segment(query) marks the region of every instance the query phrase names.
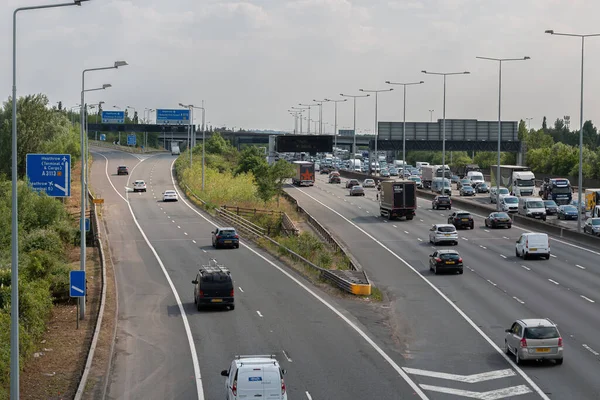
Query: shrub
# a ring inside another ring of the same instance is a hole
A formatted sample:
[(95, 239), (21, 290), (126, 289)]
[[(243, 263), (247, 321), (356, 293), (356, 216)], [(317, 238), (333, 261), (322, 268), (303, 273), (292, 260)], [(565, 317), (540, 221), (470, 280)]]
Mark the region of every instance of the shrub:
[(63, 243), (58, 233), (52, 230), (46, 229), (36, 229), (25, 236), (25, 239), (22, 246), (23, 251), (30, 252), (37, 250), (41, 250), (46, 251), (56, 256), (61, 255), (64, 250)]
[(71, 270), (67, 265), (57, 265), (51, 270), (47, 280), (49, 284), (50, 293), (55, 303), (64, 303), (70, 301), (70, 287), (69, 274)]
[(52, 300), (49, 291), (49, 285), (47, 281), (42, 280), (27, 282), (21, 282), (19, 289), (19, 311), (21, 323), (24, 329), (31, 337), (35, 341), (45, 331), (45, 322), (50, 314), (52, 306)]

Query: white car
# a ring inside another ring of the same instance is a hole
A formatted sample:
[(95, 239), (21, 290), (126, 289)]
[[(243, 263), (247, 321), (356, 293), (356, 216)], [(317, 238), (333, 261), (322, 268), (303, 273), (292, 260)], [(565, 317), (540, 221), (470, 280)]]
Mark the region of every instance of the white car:
[(435, 245), (439, 243), (446, 242), (450, 242), (457, 246), (458, 242), (458, 234), (455, 226), (451, 224), (434, 224), (430, 230), (429, 235), (429, 242)]
[(133, 191), (136, 192), (140, 191), (141, 192), (146, 192), (146, 184), (144, 180), (136, 180), (133, 185)]
[(178, 199), (177, 192), (174, 190), (166, 190), (163, 194), (163, 202), (172, 201), (178, 201)]
[(287, 400), (287, 390), (284, 378), (286, 371), (282, 369), (274, 355), (249, 355), (247, 356), (236, 356), (232, 362), (228, 370), (221, 371), (221, 375), (227, 378), (225, 380), (226, 400), (251, 399)]
[(373, 187), (373, 189), (376, 185), (374, 180), (369, 178), (364, 180), (362, 186), (365, 188), (369, 187)]
[(491, 203), (495, 203), (505, 197), (510, 195), (510, 193), (508, 189), (504, 187), (500, 187), (498, 194), (497, 191), (498, 187), (494, 186), (490, 188), (490, 199)]
[(501, 198), (500, 203), (502, 211), (508, 212), (510, 213), (514, 213), (518, 212), (518, 206), (519, 200), (516, 196), (512, 196), (508, 195), (510, 196), (505, 196)]

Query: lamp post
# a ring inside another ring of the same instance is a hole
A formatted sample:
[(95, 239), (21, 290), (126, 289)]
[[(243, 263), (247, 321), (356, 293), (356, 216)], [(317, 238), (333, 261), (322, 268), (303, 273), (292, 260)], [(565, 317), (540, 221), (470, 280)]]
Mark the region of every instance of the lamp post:
[(294, 117), (294, 134), (298, 134), (298, 121), (301, 113), (305, 111), (303, 110), (296, 110), (292, 108), (287, 111)]
[[(375, 136), (375, 176), (377, 173), (377, 166), (379, 161), (378, 148), (378, 94), (381, 92), (389, 92), (395, 90), (392, 88), (387, 89), (377, 90), (369, 90), (359, 89), (359, 91), (367, 93), (375, 93), (375, 126), (374, 130)], [(371, 169), (370, 164), (369, 166), (369, 172)]]
[[(86, 201), (87, 193), (84, 191), (85, 187), (85, 180), (87, 167), (83, 159), (82, 163), (81, 178), (81, 204), (80, 227), (80, 270), (85, 271), (86, 263), (86, 238), (85, 223)], [(82, 72), (81, 101), (81, 128), (80, 132), (81, 148), (82, 157), (84, 157), (85, 151), (85, 141), (84, 130), (85, 114), (84, 110), (85, 100), (85, 91), (101, 90), (111, 86), (104, 85), (100, 88), (85, 90), (85, 76), (86, 72), (114, 69), (122, 66), (126, 66), (128, 62), (122, 61), (115, 61), (112, 66), (102, 67), (97, 68), (85, 69)], [(80, 319), (83, 320), (85, 316), (85, 297), (79, 298), (80, 302)]]
[(368, 97), (371, 95), (370, 94), (360, 95), (352, 95), (340, 94), (340, 96), (345, 97), (352, 98), (353, 100), (353, 150), (352, 148), (353, 154), (352, 152), (353, 168), (354, 168), (356, 164), (355, 165), (354, 159), (356, 152), (356, 100), (357, 98)]
[(583, 179), (582, 173), (583, 155), (583, 127), (584, 123), (583, 118), (583, 109), (584, 77), (584, 46), (585, 38), (588, 37), (600, 36), (600, 34), (581, 34), (559, 33), (553, 31), (555, 30), (547, 30), (544, 32), (552, 35), (577, 37), (581, 38), (581, 74), (580, 81), (581, 79), (580, 88), (580, 124), (579, 147), (579, 160), (578, 183), (578, 202), (577, 206), (578, 212), (577, 232), (581, 232), (581, 221), (582, 219), (581, 210)]
[(204, 99), (202, 102), (202, 107), (196, 107), (192, 105), (192, 109), (196, 108), (197, 109), (201, 109), (202, 111), (202, 121), (201, 125), (202, 129), (202, 167), (201, 188), (203, 192), (205, 188), (205, 114)]
[(435, 110), (433, 109), (431, 109), (429, 110), (430, 114), (430, 122), (432, 122), (432, 115)]
[[(300, 134), (302, 134), (303, 130), (302, 123), (303, 119), (306, 119), (310, 117), (310, 107), (291, 107), (291, 109), (296, 110), (301, 110), (301, 112), (303, 112), (307, 110), (309, 111), (308, 117), (303, 117), (301, 114), (299, 118), (300, 120)], [(309, 126), (308, 131), (309, 134), (310, 132), (310, 124), (308, 123), (306, 124)]]
[(17, 169), (18, 165), (17, 155), (17, 105), (16, 74), (16, 48), (17, 14), (21, 11), (25, 11), (63, 7), (76, 5), (80, 6), (82, 2), (88, 0), (77, 0), (66, 3), (52, 4), (16, 8), (13, 13), (13, 25), (12, 40), (13, 44), (12, 65), (12, 145), (11, 154), (12, 158), (11, 189), (12, 202), (11, 209), (11, 323), (10, 339), (11, 341), (10, 350), (10, 396), (11, 400), (17, 400), (20, 398), (19, 375), (19, 304), (18, 277), (19, 263), (18, 250), (19, 246), (18, 237), (18, 173)]
[(309, 123), (307, 124), (308, 126), (308, 132), (307, 132), (310, 136), (310, 123), (311, 119), (310, 117), (311, 107), (318, 106), (318, 104), (305, 104), (299, 103), (299, 105), (304, 107), (308, 107), (308, 117)]
[[(126, 105), (126, 109), (132, 109), (134, 112), (133, 116), (135, 117), (135, 114), (137, 111), (135, 107), (127, 106)], [(133, 118), (131, 118), (131, 119), (133, 123)]]
[[(88, 124), (89, 120), (88, 115), (89, 114), (88, 109), (92, 109), (96, 106), (99, 106), (105, 102), (101, 101), (97, 104), (93, 104), (87, 105), (86, 113), (85, 118), (85, 155), (86, 156), (82, 155), (83, 161), (87, 167), (88, 163), (89, 155), (89, 135)], [(88, 193), (88, 188), (89, 176), (88, 169), (86, 168), (85, 173), (86, 171), (85, 180), (85, 192)], [(113, 86), (110, 84), (104, 84), (101, 88), (91, 89), (85, 91), (103, 90)], [(86, 195), (85, 200), (84, 208), (87, 209), (87, 202), (88, 200)]]
[(528, 126), (528, 130), (530, 130), (530, 123), (533, 118), (525, 118), (525, 119), (527, 122)]
[(405, 178), (406, 172), (406, 145), (405, 147), (406, 141), (405, 142), (406, 132), (406, 87), (409, 86), (423, 84), (424, 81), (404, 83), (397, 83), (389, 81), (386, 81), (387, 84), (396, 85), (403, 85), (403, 136), (402, 134), (403, 140), (403, 178)]
[(328, 102), (330, 102), (334, 103), (334, 151), (333, 153), (335, 157), (335, 150), (337, 147), (337, 138), (338, 134), (337, 127), (337, 104), (341, 102), (345, 102), (348, 100), (346, 99), (336, 100), (328, 99), (324, 99)]
[[(497, 166), (496, 170), (497, 182), (497, 193), (499, 193), (500, 187), (500, 174), (501, 152), (501, 99), (502, 77), (502, 62), (509, 61), (522, 61), (531, 59), (527, 56), (519, 58), (500, 58), (482, 57), (478, 56), (475, 58), (479, 59), (493, 61), (498, 62), (499, 68), (499, 78), (498, 101), (498, 127), (497, 150)], [(500, 202), (496, 200), (496, 208), (498, 212), (500, 209)]]
[(433, 72), (422, 70), (421, 72), (425, 74), (438, 75), (443, 76), (443, 123), (442, 154), (442, 165), (443, 177), (446, 178), (445, 161), (445, 148), (446, 128), (445, 130), (446, 122), (445, 114), (446, 112), (446, 77), (450, 75), (456, 75), (471, 74), (467, 71), (461, 72), (453, 72), (447, 73)]
[(192, 155), (192, 123), (193, 105), (185, 105), (181, 103), (178, 105), (184, 108), (188, 108), (190, 114), (189, 118), (188, 131), (188, 144), (190, 156), (190, 168), (191, 170), (193, 164)]
[(317, 100), (313, 99), (313, 101), (319, 105), (319, 135), (322, 135), (323, 133), (322, 110), (322, 106), (325, 101), (326, 103), (326, 100)]

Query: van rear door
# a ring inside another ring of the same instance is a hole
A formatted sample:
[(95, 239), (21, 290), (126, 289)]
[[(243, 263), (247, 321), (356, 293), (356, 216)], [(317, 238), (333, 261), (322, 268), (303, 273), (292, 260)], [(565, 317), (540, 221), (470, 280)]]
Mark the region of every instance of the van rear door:
[(273, 365), (264, 368), (264, 380), (263, 385), (264, 397), (269, 400), (278, 400), (282, 399), (282, 387), (281, 382), (282, 378), (281, 373), (278, 366)]
[(240, 369), (238, 373), (238, 379), (237, 386), (238, 398), (243, 399), (265, 399), (266, 397), (263, 389), (264, 379), (264, 371), (262, 366), (247, 366)]
[(549, 246), (548, 236), (545, 234), (543, 234), (539, 233), (541, 234), (536, 234), (528, 236), (528, 246), (531, 250), (531, 248), (536, 248), (538, 251), (545, 252), (548, 250)]

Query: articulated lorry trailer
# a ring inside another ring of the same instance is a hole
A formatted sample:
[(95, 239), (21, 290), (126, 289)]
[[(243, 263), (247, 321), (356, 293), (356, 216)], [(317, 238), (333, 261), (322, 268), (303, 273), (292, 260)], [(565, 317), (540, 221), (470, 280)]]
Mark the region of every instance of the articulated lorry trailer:
[(294, 161), (293, 164), (295, 168), (295, 174), (292, 178), (292, 184), (299, 186), (313, 186), (315, 178), (315, 170), (314, 163), (306, 161)]
[(431, 184), (435, 178), (440, 178), (444, 177), (450, 179), (452, 174), (450, 169), (448, 165), (444, 167), (440, 165), (425, 165), (421, 167), (422, 175), (422, 181), (423, 187), (427, 189), (431, 188)]
[[(535, 176), (529, 167), (509, 165), (500, 165), (500, 177), (499, 181), (501, 187), (506, 187), (513, 196), (524, 197), (534, 196), (535, 188)], [(497, 174), (497, 165), (491, 165), (491, 187), (496, 187), (498, 179), (496, 176)]]
[(412, 220), (415, 215), (417, 206), (416, 189), (416, 183), (411, 180), (405, 180), (401, 181), (381, 181), (380, 204), (380, 213), (382, 217), (386, 217), (390, 220), (397, 218), (406, 217), (407, 220)]

